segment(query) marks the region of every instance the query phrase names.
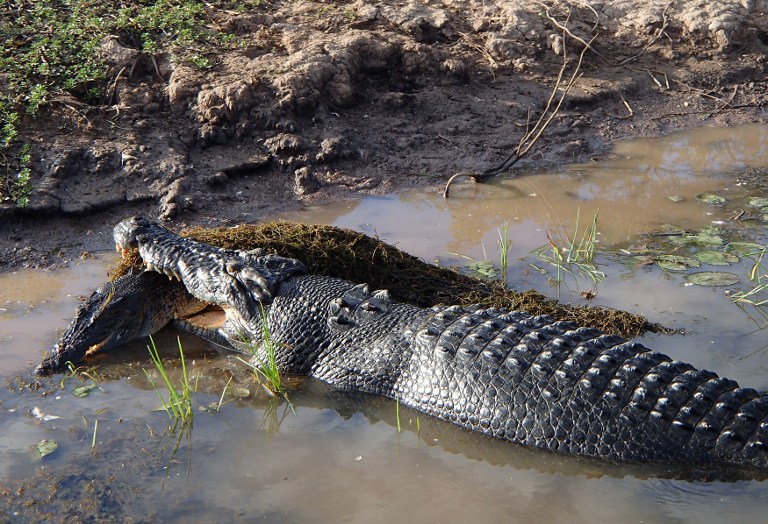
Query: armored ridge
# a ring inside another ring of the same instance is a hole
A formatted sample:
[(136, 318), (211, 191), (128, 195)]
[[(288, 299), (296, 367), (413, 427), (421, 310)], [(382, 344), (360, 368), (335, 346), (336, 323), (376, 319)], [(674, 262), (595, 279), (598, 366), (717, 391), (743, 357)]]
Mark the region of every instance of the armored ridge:
[[(730, 380), (700, 370), (622, 338), (540, 316), (495, 309), (444, 307), (425, 309), (393, 301), (385, 291), (370, 292), (366, 286), (328, 277), (306, 275), (301, 262), (254, 252), (226, 250), (179, 237), (156, 224), (140, 218), (123, 220), (115, 229), (119, 247), (137, 247), (147, 267), (180, 280), (186, 290), (202, 302), (222, 307), (227, 319), (216, 331), (196, 327), (193, 332), (236, 349), (242, 336), (259, 345), (264, 318), (277, 345), (279, 364), (283, 372), (307, 374), (343, 389), (387, 396), (434, 416), (500, 439), (559, 452), (623, 461), (668, 461), (689, 464), (730, 464), (768, 468), (768, 400)], [(80, 350), (59, 343), (58, 362)], [(265, 307), (265, 318), (256, 312)]]

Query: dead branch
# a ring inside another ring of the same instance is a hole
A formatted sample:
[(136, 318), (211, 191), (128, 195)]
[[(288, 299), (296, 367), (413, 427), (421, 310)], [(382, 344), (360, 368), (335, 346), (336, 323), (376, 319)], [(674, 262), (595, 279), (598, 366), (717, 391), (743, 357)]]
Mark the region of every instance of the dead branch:
[(628, 115), (623, 116), (607, 113), (606, 114), (611, 117), (618, 119), (625, 120), (634, 117), (634, 112), (628, 102), (623, 95), (620, 95), (621, 100), (628, 111)]
[(664, 9), (662, 13), (662, 25), (651, 40), (647, 43), (639, 53), (618, 62), (618, 66), (624, 65), (640, 57), (663, 36), (666, 35), (666, 30), (668, 26), (668, 21), (667, 14), (674, 2), (670, 2)]
[(495, 77), (494, 71), (498, 68), (498, 64), (486, 47), (479, 44), (473, 40), (471, 36), (463, 32), (459, 32), (461, 39), (466, 42), (466, 44), (480, 53), (488, 63), (490, 67), (491, 72)]
[[(561, 23), (551, 15), (549, 6), (540, 1), (536, 1), (537, 4), (544, 9), (546, 18), (556, 27), (562, 31), (564, 40), (566, 35), (570, 36), (573, 40), (577, 41), (601, 58), (606, 59), (603, 55), (594, 49), (592, 49), (590, 44), (594, 39), (594, 37), (588, 42), (574, 34), (567, 28), (567, 24), (570, 18), (570, 10), (567, 16), (564, 24)], [(593, 31), (598, 26), (599, 18), (595, 10), (590, 6), (586, 5), (593, 13), (597, 17), (593, 26)]]
[[(563, 53), (563, 63), (558, 74), (556, 81), (549, 98), (540, 116), (533, 128), (528, 129), (521, 139), (515, 151), (499, 164), (481, 173), (458, 173), (452, 176), (447, 182), (443, 194), (444, 198), (448, 198), (450, 187), (455, 180), (462, 177), (471, 177), (475, 182), (500, 173), (509, 169), (528, 154), (546, 129), (558, 113), (565, 99), (576, 82), (581, 76), (580, 71), (584, 56), (591, 47), (591, 43), (595, 40), (596, 34), (586, 44), (581, 51), (573, 71), (567, 81), (563, 82), (566, 71), (571, 61), (568, 57), (566, 52)], [(555, 98), (560, 93), (559, 98), (554, 106)]]

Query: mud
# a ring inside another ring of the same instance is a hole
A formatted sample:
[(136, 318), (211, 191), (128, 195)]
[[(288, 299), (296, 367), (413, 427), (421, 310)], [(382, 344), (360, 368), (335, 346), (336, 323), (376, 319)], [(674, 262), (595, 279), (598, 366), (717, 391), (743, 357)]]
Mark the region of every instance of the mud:
[[(85, 252), (110, 247), (110, 227), (119, 218), (138, 211), (188, 225), (218, 226), (253, 221), (305, 205), (361, 194), (382, 194), (410, 186), (436, 191), (456, 172), (480, 172), (506, 158), (547, 102), (565, 55), (573, 59), (593, 35), (577, 84), (526, 160), (542, 164), (581, 161), (608, 156), (612, 142), (623, 137), (649, 137), (703, 125), (723, 126), (767, 121), (766, 55), (768, 39), (768, 1), (706, 3), (612, 0), (596, 3), (448, 0), (425, 2), (384, 1), (373, 5), (363, 2), (265, 2), (258, 13), (210, 9), (210, 23), (237, 34), (247, 44), (240, 49), (208, 56), (213, 66), (203, 71), (159, 55), (155, 61), (110, 39), (102, 46), (113, 72), (108, 104), (92, 108), (62, 94), (41, 117), (24, 121), (21, 139), (32, 144), (34, 194), (25, 210), (0, 202), (0, 267), (54, 265)], [(132, 75), (120, 75), (119, 70), (136, 62)]]

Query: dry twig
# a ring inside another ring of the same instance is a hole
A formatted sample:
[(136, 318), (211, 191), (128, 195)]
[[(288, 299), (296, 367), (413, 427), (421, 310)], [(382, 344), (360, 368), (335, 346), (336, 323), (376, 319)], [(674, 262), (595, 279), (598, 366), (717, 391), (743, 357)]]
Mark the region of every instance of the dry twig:
[(670, 37), (665, 33), (668, 26), (668, 22), (667, 13), (673, 4), (671, 1), (665, 8), (662, 13), (662, 25), (651, 40), (643, 48), (639, 53), (620, 61), (617, 65), (624, 65), (640, 57), (654, 44), (663, 36)]
[[(591, 47), (591, 43), (596, 39), (594, 35), (581, 51), (574, 69), (567, 81), (563, 80), (570, 61), (565, 51), (563, 55), (563, 63), (549, 98), (539, 118), (533, 127), (523, 136), (514, 152), (501, 163), (481, 173), (458, 173), (452, 176), (447, 182), (443, 194), (444, 198), (448, 198), (450, 187), (455, 180), (461, 177), (470, 177), (476, 181), (481, 180), (500, 173), (509, 169), (526, 156), (558, 113), (566, 97), (580, 76), (580, 71), (584, 56)], [(561, 95), (553, 107), (558, 91)]]

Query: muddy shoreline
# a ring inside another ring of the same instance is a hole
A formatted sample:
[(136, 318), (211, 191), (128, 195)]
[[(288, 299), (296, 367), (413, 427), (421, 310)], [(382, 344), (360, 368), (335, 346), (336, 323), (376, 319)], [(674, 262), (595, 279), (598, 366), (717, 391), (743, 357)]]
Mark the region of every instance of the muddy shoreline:
[[(21, 138), (32, 145), (33, 195), (24, 210), (6, 201), (0, 204), (0, 270), (23, 266), (53, 266), (90, 252), (111, 249), (111, 227), (124, 216), (140, 212), (169, 221), (174, 226), (222, 226), (259, 221), (302, 206), (368, 194), (385, 194), (412, 186), (438, 192), (455, 172), (483, 172), (509, 155), (550, 95), (565, 54), (573, 60), (593, 36), (578, 80), (559, 113), (518, 169), (529, 163), (560, 163), (605, 158), (617, 139), (658, 136), (698, 126), (725, 126), (768, 121), (767, 103), (768, 2), (726, 2), (696, 10), (683, 3), (642, 3), (614, 0), (593, 7), (573, 5), (570, 12), (554, 3), (446, 1), (429, 3), (269, 2), (259, 13), (210, 9), (210, 21), (235, 33), (248, 45), (210, 57), (212, 66), (202, 71), (160, 55), (153, 60), (116, 39), (105, 41), (103, 51), (111, 66), (110, 100), (102, 106), (86, 106), (62, 94), (38, 118), (24, 120)], [(117, 73), (131, 64), (131, 76)]]

